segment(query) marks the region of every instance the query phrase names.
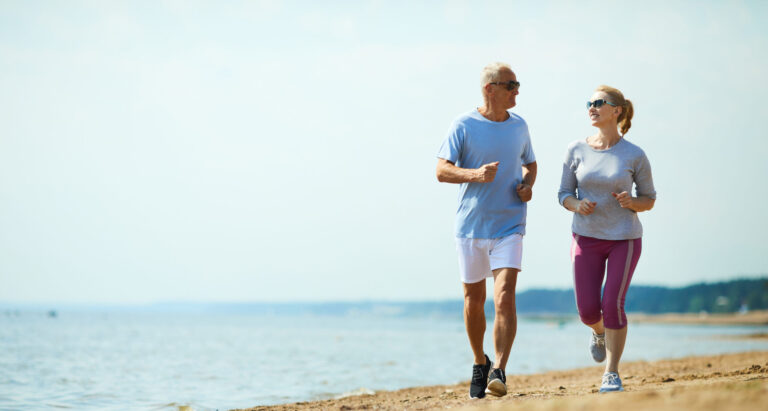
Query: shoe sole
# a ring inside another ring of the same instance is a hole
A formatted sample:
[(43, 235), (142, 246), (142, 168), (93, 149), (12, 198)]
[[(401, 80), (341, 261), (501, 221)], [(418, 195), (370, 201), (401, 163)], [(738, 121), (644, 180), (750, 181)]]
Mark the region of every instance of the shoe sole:
[(606, 357), (606, 352), (604, 344), (603, 346), (604, 347), (601, 353), (603, 357), (596, 357), (592, 349), (593, 346), (590, 341), (590, 345), (589, 350), (592, 357), (595, 362), (600, 363), (604, 361)]
[(507, 394), (507, 388), (504, 382), (499, 379), (495, 379), (489, 383), (486, 389), (486, 394), (490, 394), (499, 397), (503, 396)]
[(601, 389), (599, 392), (600, 394), (616, 392), (622, 392), (624, 391), (623, 387), (618, 388), (620, 389), (612, 390), (605, 390)]
[(590, 354), (594, 361), (598, 363), (605, 361), (606, 357), (606, 352), (604, 351), (597, 354), (602, 354), (601, 356), (597, 356), (595, 355), (590, 346)]
[(601, 363), (606, 360), (604, 359), (607, 357), (597, 358), (594, 356), (592, 356), (593, 360), (597, 363)]

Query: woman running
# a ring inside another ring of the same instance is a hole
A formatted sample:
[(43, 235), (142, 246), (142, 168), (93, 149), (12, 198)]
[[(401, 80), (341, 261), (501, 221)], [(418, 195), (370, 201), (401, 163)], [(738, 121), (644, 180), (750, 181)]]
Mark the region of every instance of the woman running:
[[(573, 240), (571, 250), (575, 297), (581, 321), (593, 330), (589, 348), (594, 361), (607, 361), (601, 384), (600, 392), (624, 391), (618, 369), (627, 334), (627, 321), (624, 309), (625, 296), (641, 252), (642, 227), (636, 213), (653, 209), (656, 196), (649, 162), (643, 150), (625, 138), (633, 116), (633, 105), (618, 89), (600, 85), (587, 103), (588, 115), (592, 125), (598, 129), (596, 134), (569, 144), (564, 164), (559, 194), (559, 203), (574, 214), (572, 226)], [(635, 196), (631, 195), (633, 183), (635, 187)]]

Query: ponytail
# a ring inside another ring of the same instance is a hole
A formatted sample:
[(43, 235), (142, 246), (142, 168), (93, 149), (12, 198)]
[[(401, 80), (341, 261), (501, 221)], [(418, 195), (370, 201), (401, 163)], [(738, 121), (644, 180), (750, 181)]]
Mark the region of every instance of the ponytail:
[(631, 122), (633, 115), (633, 107), (632, 102), (628, 99), (626, 99), (621, 113), (618, 118), (618, 123), (622, 135), (627, 133), (631, 126)]

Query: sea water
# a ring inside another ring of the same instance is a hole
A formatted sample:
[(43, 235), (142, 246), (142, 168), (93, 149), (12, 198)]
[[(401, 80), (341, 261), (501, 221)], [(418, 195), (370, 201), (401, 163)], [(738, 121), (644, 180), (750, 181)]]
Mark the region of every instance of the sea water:
[[(417, 386), (455, 383), (470, 380), (472, 359), (460, 312), (455, 316), (403, 316), (390, 313), (347, 313), (343, 315), (180, 312), (149, 312), (93, 309), (57, 312), (0, 311), (0, 409), (125, 409), (174, 410), (186, 405), (196, 410), (217, 410), (321, 399)], [(727, 339), (721, 336), (766, 332), (766, 327), (737, 327), (647, 324), (631, 324), (623, 361), (645, 360), (768, 349), (765, 340)], [(594, 365), (586, 349), (591, 331), (575, 319), (543, 321), (521, 317), (507, 370), (508, 374), (532, 373)], [(487, 326), (486, 351), (492, 354), (491, 323)]]

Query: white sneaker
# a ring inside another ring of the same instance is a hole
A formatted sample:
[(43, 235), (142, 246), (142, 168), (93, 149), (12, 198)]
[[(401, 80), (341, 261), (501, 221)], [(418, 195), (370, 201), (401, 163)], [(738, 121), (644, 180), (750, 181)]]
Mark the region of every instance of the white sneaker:
[(601, 334), (596, 334), (593, 332), (590, 342), (589, 349), (593, 359), (599, 363), (605, 360), (606, 356), (605, 333)]
[(622, 382), (617, 373), (609, 372), (605, 372), (602, 378), (602, 384), (599, 390), (600, 393), (613, 392), (619, 392), (624, 391), (623, 389)]

